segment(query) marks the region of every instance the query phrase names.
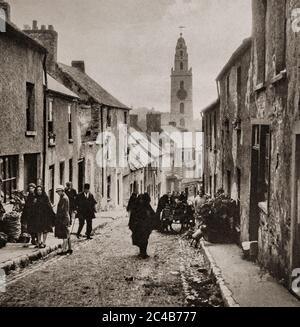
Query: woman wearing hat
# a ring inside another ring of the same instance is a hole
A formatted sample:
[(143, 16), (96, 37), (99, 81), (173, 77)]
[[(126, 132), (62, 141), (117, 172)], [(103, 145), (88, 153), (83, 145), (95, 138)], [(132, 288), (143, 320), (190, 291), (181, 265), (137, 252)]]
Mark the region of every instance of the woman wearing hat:
[(69, 199), (65, 192), (64, 188), (65, 187), (61, 185), (57, 187), (56, 191), (60, 198), (57, 208), (57, 210), (55, 222), (55, 237), (56, 237), (63, 240), (62, 249), (61, 255), (72, 254), (73, 252), (71, 246), (70, 233), (69, 229), (70, 223), (70, 208)]

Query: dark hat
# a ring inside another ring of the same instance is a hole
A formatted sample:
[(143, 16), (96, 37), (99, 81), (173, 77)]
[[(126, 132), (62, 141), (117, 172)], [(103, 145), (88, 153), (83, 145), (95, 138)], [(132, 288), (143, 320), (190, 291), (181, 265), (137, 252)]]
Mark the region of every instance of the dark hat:
[(84, 189), (90, 189), (90, 184), (84, 184)]
[(28, 186), (29, 189), (31, 187), (36, 188), (36, 184), (32, 183), (31, 182)]

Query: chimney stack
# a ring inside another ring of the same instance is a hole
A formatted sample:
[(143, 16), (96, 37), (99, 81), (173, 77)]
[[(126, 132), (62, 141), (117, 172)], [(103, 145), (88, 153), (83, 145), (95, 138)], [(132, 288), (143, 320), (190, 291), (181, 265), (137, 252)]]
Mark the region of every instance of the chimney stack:
[(33, 20), (32, 26), (32, 30), (38, 30), (38, 25), (36, 20)]
[[(0, 18), (4, 19), (8, 21), (12, 20), (11, 19), (11, 14), (10, 5), (6, 2), (5, 2), (2, 0), (0, 0)], [(2, 13), (4, 12), (5, 17), (1, 17), (3, 16)]]
[(147, 133), (158, 132), (160, 133), (161, 131), (161, 114), (159, 113), (148, 113), (146, 117), (147, 131)]
[(78, 69), (82, 72), (85, 73), (85, 62), (83, 61), (72, 61), (71, 65), (73, 65), (71, 66)]
[(38, 24), (36, 20), (34, 20), (32, 24), (32, 29), (27, 25), (24, 26), (24, 30), (23, 32), (30, 36), (32, 38), (40, 43), (46, 48), (48, 52), (47, 57), (47, 64), (46, 62), (48, 72), (55, 72), (57, 60), (58, 35), (57, 33), (54, 29), (53, 25), (49, 25), (47, 30), (46, 25), (41, 25), (40, 29), (38, 28)]
[(135, 127), (139, 126), (138, 125), (138, 115), (136, 114), (131, 114), (130, 117), (130, 126)]

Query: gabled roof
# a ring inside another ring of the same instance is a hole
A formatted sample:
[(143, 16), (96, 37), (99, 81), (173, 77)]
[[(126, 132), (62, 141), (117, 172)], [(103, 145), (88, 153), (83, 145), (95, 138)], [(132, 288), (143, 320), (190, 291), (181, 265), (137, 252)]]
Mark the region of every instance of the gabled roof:
[(202, 110), (200, 111), (203, 113), (207, 112), (215, 108), (220, 105), (220, 98), (219, 98), (212, 103), (206, 107)]
[[(41, 52), (46, 54), (47, 52), (46, 48), (42, 46), (39, 42), (36, 41), (32, 38), (23, 32), (14, 24), (10, 21), (6, 21), (5, 23), (6, 28), (6, 32), (8, 32), (14, 35), (20, 39), (24, 42), (24, 44), (31, 46), (31, 47), (36, 49)], [(1, 17), (0, 19), (2, 22), (3, 24), (3, 20)], [(3, 35), (6, 33), (0, 33), (0, 35), (3, 34)]]
[(242, 44), (238, 47), (232, 55), (229, 60), (218, 75), (216, 80), (219, 81), (225, 74), (235, 63), (251, 46), (252, 44), (252, 38), (250, 37), (248, 38), (243, 40)]
[(127, 106), (123, 104), (104, 89), (95, 81), (85, 73), (79, 69), (75, 67), (68, 66), (59, 62), (58, 65), (61, 71), (75, 81), (81, 88), (87, 92), (94, 101), (104, 105), (116, 108), (125, 109), (129, 109)]

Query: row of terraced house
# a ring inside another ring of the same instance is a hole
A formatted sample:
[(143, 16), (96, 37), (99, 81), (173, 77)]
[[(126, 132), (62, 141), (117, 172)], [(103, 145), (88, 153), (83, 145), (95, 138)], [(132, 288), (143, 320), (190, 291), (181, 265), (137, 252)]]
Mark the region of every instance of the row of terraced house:
[[(36, 20), (31, 26), (26, 25), (22, 31), (10, 19), (10, 7), (6, 2), (0, 1), (1, 16), (0, 51), (0, 177), (1, 202), (8, 206), (13, 190), (26, 190), (28, 184), (32, 182), (43, 185), (53, 203), (57, 203), (56, 186), (71, 181), (78, 191), (82, 191), (84, 183), (91, 183), (91, 192), (95, 193), (99, 205), (102, 209), (120, 207), (124, 206), (124, 196), (129, 197), (123, 183), (130, 171), (124, 162), (128, 154), (126, 132), (127, 125), (129, 121), (129, 108), (106, 91), (86, 73), (84, 61), (73, 60), (70, 66), (57, 62), (58, 42), (58, 34), (51, 25), (47, 27), (43, 25), (39, 27)], [(117, 151), (112, 153), (112, 146), (115, 142)]]
[(232, 198), (238, 201), (240, 209), (240, 242), (251, 242), (258, 247), (257, 256), (258, 262), (280, 280), (284, 281), (287, 287), (291, 287), (292, 274), (293, 270), (300, 267), (300, 107), (299, 103), (300, 95), (300, 37), (296, 12), (300, 5), (300, 1), (282, 0), (252, 0), (253, 21), (252, 36), (244, 41), (231, 57), (217, 77), (218, 99), (203, 111), (204, 145), (204, 178), (205, 190), (213, 196), (220, 187)]

